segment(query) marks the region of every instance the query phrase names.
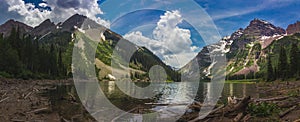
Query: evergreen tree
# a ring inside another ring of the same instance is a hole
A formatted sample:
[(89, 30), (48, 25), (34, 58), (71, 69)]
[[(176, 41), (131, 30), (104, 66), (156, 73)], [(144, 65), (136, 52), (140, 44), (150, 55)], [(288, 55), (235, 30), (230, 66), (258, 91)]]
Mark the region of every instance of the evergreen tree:
[(275, 79), (274, 72), (271, 60), (271, 56), (268, 56), (267, 70), (267, 81), (273, 81)]
[(279, 78), (282, 78), (280, 79), (285, 80), (287, 78), (288, 70), (289, 67), (287, 61), (287, 57), (285, 48), (282, 46), (281, 47), (279, 57), (278, 70), (279, 74)]
[(49, 58), (50, 68), (49, 66), (50, 70), (50, 75), (55, 77), (56, 76), (58, 75), (57, 60), (56, 51), (54, 45), (55, 44), (51, 44)]
[(1, 38), (0, 41), (0, 71), (3, 71), (10, 74), (14, 76), (16, 76), (21, 72), (22, 64), (19, 59), (18, 52), (14, 49), (11, 46), (7, 41), (8, 40), (3, 40), (3, 38)]
[(299, 63), (298, 54), (298, 48), (296, 43), (293, 43), (290, 51), (290, 59), (289, 57), (290, 61), (290, 71), (289, 76), (292, 77), (296, 77), (294, 76), (298, 75), (299, 67), (298, 68)]

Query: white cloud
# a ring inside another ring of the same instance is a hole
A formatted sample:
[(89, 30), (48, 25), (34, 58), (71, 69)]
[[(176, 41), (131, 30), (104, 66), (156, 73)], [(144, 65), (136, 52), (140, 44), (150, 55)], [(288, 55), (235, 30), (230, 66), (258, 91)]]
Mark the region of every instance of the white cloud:
[(100, 24), (105, 26), (109, 28), (110, 24), (110, 22), (102, 19), (96, 15), (103, 14), (103, 13), (99, 7), (97, 0), (70, 0), (66, 1), (58, 0), (43, 0), (47, 3), (39, 4), (39, 6), (43, 7), (47, 6), (51, 8), (51, 10), (43, 9), (39, 9), (35, 7), (36, 6), (30, 3), (26, 3), (22, 0), (6, 0), (9, 6), (8, 11), (13, 11), (18, 13), (21, 17), (21, 21), (29, 25), (34, 26), (38, 25), (39, 24), (44, 20), (46, 19), (50, 19), (55, 22), (60, 22), (64, 21), (71, 16), (77, 13), (83, 15), (84, 15), (94, 20)]
[(35, 8), (35, 6), (34, 5), (29, 3), (27, 4), (22, 0), (6, 0), (9, 6), (8, 11), (16, 11), (19, 15), (23, 17), (21, 21), (29, 25), (31, 25), (35, 26), (44, 20), (49, 16), (50, 16), (51, 12), (47, 10), (40, 11), (39, 9)]
[(167, 11), (166, 13), (160, 17), (160, 19), (157, 23), (157, 27), (154, 29), (153, 34), (153, 39), (146, 37), (140, 32), (138, 31), (129, 33), (124, 36), (124, 38), (125, 38), (136, 44), (140, 46), (144, 46), (148, 48), (157, 55), (167, 64), (176, 67), (181, 67), (183, 66), (195, 57), (197, 54), (196, 50), (198, 50), (198, 47), (194, 46), (192, 46), (191, 33), (188, 29), (183, 29), (176, 26), (182, 22), (182, 17), (179, 11), (175, 10), (177, 11), (171, 11), (173, 12)]
[(45, 3), (39, 3), (39, 6), (42, 7), (46, 7), (49, 6)]

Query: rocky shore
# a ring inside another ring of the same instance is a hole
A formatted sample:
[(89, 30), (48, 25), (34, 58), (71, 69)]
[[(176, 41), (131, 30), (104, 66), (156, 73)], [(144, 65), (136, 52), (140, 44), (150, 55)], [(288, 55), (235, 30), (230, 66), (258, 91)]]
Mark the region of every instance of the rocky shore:
[(247, 96), (243, 98), (239, 98), (229, 97), (227, 103), (219, 104), (207, 117), (203, 118), (198, 118), (200, 108), (204, 106), (201, 103), (195, 102), (188, 107), (193, 111), (185, 114), (179, 121), (204, 122), (215, 122), (219, 121), (224, 122), (253, 122), (276, 121), (300, 122), (300, 81), (288, 82), (276, 81), (271, 83), (257, 83), (256, 87), (263, 96), (255, 99), (250, 96)]
[[(58, 100), (62, 106), (54, 106), (58, 104), (52, 102), (49, 97), (43, 95), (46, 91), (57, 90), (56, 86), (60, 84), (63, 85), (73, 85), (73, 80), (27, 80), (5, 79), (0, 79), (0, 121), (7, 122), (20, 122), (35, 121), (58, 122), (87, 121), (95, 121), (85, 110), (77, 98), (76, 92), (71, 94), (61, 95)], [(300, 81), (296, 81), (294, 82), (283, 82), (261, 83), (257, 83), (256, 88), (260, 93), (264, 95), (254, 99), (250, 96), (242, 98), (228, 98), (228, 103), (224, 103), (218, 104), (213, 111), (206, 117), (202, 119), (198, 118), (199, 108), (203, 106), (202, 104), (196, 102), (188, 107), (192, 110), (188, 112), (178, 121), (212, 122), (219, 121), (279, 121), (300, 122)]]
[[(5, 122), (26, 122), (30, 121), (39, 122), (55, 122), (66, 121), (64, 122), (72, 121), (71, 118), (64, 118), (60, 113), (60, 111), (54, 110), (48, 97), (44, 97), (40, 95), (46, 91), (56, 89), (55, 86), (58, 84), (71, 84), (73, 80), (28, 80), (6, 79), (0, 79), (0, 121)], [(68, 103), (72, 104), (71, 102)]]

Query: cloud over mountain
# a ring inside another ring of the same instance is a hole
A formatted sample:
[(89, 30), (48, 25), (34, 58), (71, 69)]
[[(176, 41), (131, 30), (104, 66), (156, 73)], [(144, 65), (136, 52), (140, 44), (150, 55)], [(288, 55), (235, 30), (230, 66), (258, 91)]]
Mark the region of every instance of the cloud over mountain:
[(153, 39), (144, 36), (143, 33), (138, 31), (129, 33), (123, 37), (133, 42), (138, 45), (147, 47), (157, 55), (162, 58), (163, 61), (168, 64), (172, 66), (179, 67), (184, 65), (193, 58), (197, 53), (194, 51), (199, 47), (192, 46), (191, 34), (190, 30), (186, 29), (178, 28), (178, 24), (182, 23), (183, 20), (181, 14), (180, 16), (180, 12), (176, 10), (177, 11), (168, 11), (163, 15), (160, 18), (155, 29), (153, 31)]
[[(94, 20), (98, 23), (107, 27), (109, 27), (111, 22), (104, 20), (97, 16), (103, 13), (99, 7), (97, 0), (45, 0), (42, 2), (38, 4), (38, 6), (32, 3), (26, 3), (22, 0), (4, 0), (7, 2), (8, 6), (7, 11), (16, 13), (19, 15), (17, 19), (29, 25), (34, 26), (38, 25), (41, 22), (47, 19), (50, 19), (55, 22), (60, 22), (65, 20), (69, 17), (77, 13), (80, 14), (84, 15)], [(42, 9), (44, 8), (50, 8), (48, 9)]]

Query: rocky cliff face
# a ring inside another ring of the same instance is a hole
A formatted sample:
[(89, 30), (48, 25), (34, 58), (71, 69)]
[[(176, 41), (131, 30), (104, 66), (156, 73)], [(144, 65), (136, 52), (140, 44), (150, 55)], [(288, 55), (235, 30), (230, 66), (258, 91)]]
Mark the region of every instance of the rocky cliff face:
[(32, 35), (42, 36), (56, 29), (56, 25), (52, 22), (51, 23), (50, 19), (48, 19), (46, 20), (39, 25), (34, 28), (31, 32)]
[(13, 20), (8, 20), (8, 21), (0, 26), (0, 33), (2, 33), (4, 37), (8, 36), (13, 28), (17, 29), (15, 30), (19, 29), (19, 32), (22, 34), (28, 33), (32, 31), (33, 28), (23, 23)]
[(64, 22), (60, 24), (57, 25), (59, 29), (61, 29), (63, 31), (68, 31), (72, 32), (75, 28), (81, 28), (85, 30), (91, 28), (99, 28), (104, 29), (105, 27), (101, 25), (100, 25), (94, 21), (85, 16), (77, 14), (74, 15), (69, 18)]
[(297, 23), (291, 24), (289, 25), (286, 30), (288, 35), (295, 34), (296, 33), (300, 33), (300, 21), (295, 22)]
[(255, 19), (250, 22), (249, 27), (248, 25), (244, 31), (244, 34), (248, 36), (256, 36), (254, 37), (261, 36), (269, 36), (278, 35), (282, 35), (286, 33), (285, 30), (279, 27), (277, 27), (270, 23), (266, 21), (258, 19)]
[[(211, 61), (210, 55), (217, 53), (225, 54), (228, 60), (227, 69), (227, 75), (236, 75), (247, 74), (253, 72), (257, 72), (261, 69), (259, 68), (258, 61), (263, 55), (262, 49), (266, 48), (270, 44), (275, 40), (283, 37), (287, 33), (284, 29), (275, 26), (269, 22), (263, 20), (257, 19), (253, 19), (250, 23), (245, 29), (241, 28), (234, 32), (231, 36), (225, 37), (219, 42), (215, 44), (204, 47), (202, 51), (197, 55), (193, 61), (197, 60), (200, 67), (201, 77), (209, 77), (211, 68), (215, 63)], [(189, 63), (181, 69), (181, 71), (188, 74), (188, 72), (193, 72), (192, 67)], [(198, 74), (192, 74), (195, 75), (200, 75)]]

